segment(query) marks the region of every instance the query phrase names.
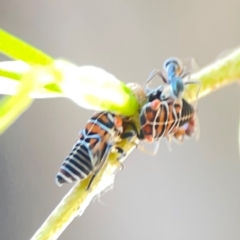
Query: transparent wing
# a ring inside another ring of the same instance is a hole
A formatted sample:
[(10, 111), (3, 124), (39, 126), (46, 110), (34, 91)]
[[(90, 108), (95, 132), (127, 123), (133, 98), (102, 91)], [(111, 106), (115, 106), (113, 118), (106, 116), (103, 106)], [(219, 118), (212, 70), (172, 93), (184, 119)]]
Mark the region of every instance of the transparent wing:
[(106, 148), (104, 153), (103, 154), (102, 158), (99, 158), (97, 159), (95, 167), (93, 169), (93, 175), (89, 182), (88, 186), (86, 190), (89, 190), (93, 181), (97, 175), (101, 170), (105, 164), (111, 150), (112, 147), (109, 143)]
[(195, 58), (193, 57), (186, 57), (182, 59), (183, 67), (185, 67), (186, 71), (191, 71), (189, 72), (193, 73), (199, 70), (199, 66)]
[(238, 48), (239, 50), (239, 46), (237, 47), (226, 49), (223, 51), (216, 57), (215, 61), (219, 60), (228, 56), (232, 53), (236, 51)]
[(119, 140), (119, 133), (117, 130), (114, 135), (110, 138), (106, 144), (107, 144), (105, 149), (103, 153), (102, 154), (99, 150), (99, 154), (96, 154), (97, 160), (96, 158), (96, 163), (93, 169), (93, 175), (90, 181), (89, 182), (88, 186), (86, 190), (89, 190), (94, 179), (104, 166), (107, 160), (110, 153), (110, 152), (115, 150), (115, 145)]

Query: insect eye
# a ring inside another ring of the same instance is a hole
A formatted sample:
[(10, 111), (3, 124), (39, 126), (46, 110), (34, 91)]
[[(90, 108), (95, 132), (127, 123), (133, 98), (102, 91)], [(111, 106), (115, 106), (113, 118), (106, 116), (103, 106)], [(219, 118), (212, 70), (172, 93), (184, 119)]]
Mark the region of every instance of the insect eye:
[(182, 61), (179, 59), (175, 57), (170, 57), (172, 58), (168, 58), (163, 64), (163, 67), (164, 71), (167, 71), (170, 65), (175, 66), (176, 70), (177, 71), (181, 70), (183, 67)]

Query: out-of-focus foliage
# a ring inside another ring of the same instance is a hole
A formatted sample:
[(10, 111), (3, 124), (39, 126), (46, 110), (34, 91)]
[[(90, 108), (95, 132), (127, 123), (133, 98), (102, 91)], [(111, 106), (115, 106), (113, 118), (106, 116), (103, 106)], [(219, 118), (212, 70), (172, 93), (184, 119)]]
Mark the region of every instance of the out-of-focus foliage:
[(31, 104), (34, 97), (65, 97), (69, 98), (82, 107), (94, 110), (106, 110), (129, 116), (133, 115), (137, 110), (139, 106), (138, 101), (127, 86), (112, 75), (99, 68), (90, 66), (83, 67), (79, 67), (67, 61), (61, 60), (55, 60), (46, 54), (5, 31), (0, 28), (0, 52), (18, 61), (6, 62), (0, 62), (0, 94), (8, 94), (13, 96), (7, 96), (2, 99), (0, 103), (0, 133), (4, 132)]

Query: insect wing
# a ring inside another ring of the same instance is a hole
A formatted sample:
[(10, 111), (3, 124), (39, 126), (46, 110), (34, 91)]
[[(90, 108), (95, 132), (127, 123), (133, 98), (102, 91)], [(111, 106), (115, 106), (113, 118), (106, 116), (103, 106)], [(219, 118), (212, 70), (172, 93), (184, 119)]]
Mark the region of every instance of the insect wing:
[[(87, 123), (85, 129), (81, 131), (78, 142), (73, 146), (72, 150), (62, 165), (57, 175), (56, 180), (57, 185), (61, 186), (62, 184), (66, 182), (70, 183), (74, 181), (81, 180), (85, 178), (94, 171), (99, 171), (98, 168), (101, 168), (102, 160), (106, 161), (105, 160), (105, 155), (109, 153), (110, 143), (115, 137), (118, 132), (117, 130), (120, 126), (121, 122), (119, 119), (115, 119), (115, 115), (105, 112), (95, 113)], [(114, 125), (117, 124), (117, 126)]]
[(102, 157), (103, 158), (99, 158), (96, 163), (95, 167), (93, 169), (93, 175), (89, 182), (87, 189), (87, 190), (90, 189), (91, 185), (93, 181), (97, 175), (101, 170), (105, 164), (111, 150), (111, 145), (108, 145), (108, 146), (105, 151)]

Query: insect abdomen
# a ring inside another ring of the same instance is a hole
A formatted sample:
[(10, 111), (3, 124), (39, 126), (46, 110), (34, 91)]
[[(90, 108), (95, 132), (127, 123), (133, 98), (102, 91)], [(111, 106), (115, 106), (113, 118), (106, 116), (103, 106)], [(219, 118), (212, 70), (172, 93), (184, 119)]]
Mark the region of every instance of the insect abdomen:
[(143, 135), (146, 140), (150, 141), (161, 138), (162, 136), (166, 136), (177, 131), (179, 127), (183, 126), (186, 123), (192, 118), (194, 114), (194, 110), (192, 106), (188, 104), (186, 100), (182, 99), (182, 104), (178, 103), (174, 101), (161, 101), (158, 99), (156, 99), (144, 105), (140, 114), (140, 120), (141, 130)]
[(79, 140), (74, 146), (71, 152), (66, 159), (62, 165), (57, 175), (56, 180), (57, 185), (61, 185), (66, 182), (70, 183), (74, 181), (80, 180), (85, 178), (89, 175), (92, 170), (93, 166), (92, 167), (91, 160), (89, 150), (84, 140)]

